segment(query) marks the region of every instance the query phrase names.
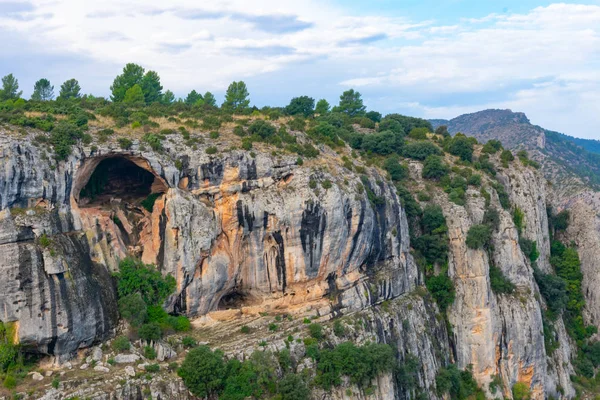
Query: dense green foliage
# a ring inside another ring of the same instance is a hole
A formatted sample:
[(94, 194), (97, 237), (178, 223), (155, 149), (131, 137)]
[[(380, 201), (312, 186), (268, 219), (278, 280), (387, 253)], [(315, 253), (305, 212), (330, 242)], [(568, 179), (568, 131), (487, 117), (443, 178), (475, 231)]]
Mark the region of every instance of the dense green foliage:
[(299, 96), (291, 99), (290, 103), (286, 106), (285, 110), (287, 114), (292, 115), (302, 115), (305, 117), (309, 117), (314, 113), (315, 103), (314, 99), (308, 96)]
[(152, 306), (162, 304), (175, 288), (175, 279), (168, 274), (165, 278), (154, 266), (144, 264), (140, 261), (130, 258), (123, 259), (119, 266), (119, 272), (115, 274), (118, 281), (117, 289), (120, 298), (133, 294), (139, 294), (147, 305)]
[(566, 282), (561, 278), (555, 275), (543, 273), (536, 267), (534, 270), (534, 277), (538, 285), (540, 291), (548, 307), (549, 317), (554, 320), (559, 315), (560, 315), (567, 305), (569, 298), (566, 288)]
[(354, 117), (365, 113), (366, 107), (364, 106), (362, 98), (360, 93), (351, 89), (346, 91), (340, 96), (340, 100), (339, 105), (333, 108), (333, 112), (337, 112), (346, 114), (349, 116)]
[(575, 249), (568, 247), (557, 241), (553, 241), (551, 248), (551, 257), (550, 261), (556, 272), (557, 276), (565, 281), (568, 300), (564, 313), (565, 325), (569, 334), (576, 340), (582, 340), (594, 333), (593, 327), (586, 327), (584, 323), (582, 313), (585, 302), (581, 284), (583, 277), (580, 268), (580, 262), (578, 254)]
[(142, 298), (140, 293), (136, 292), (121, 297), (118, 303), (121, 316), (130, 323), (133, 327), (141, 326), (147, 318), (147, 307), (146, 303)]
[(522, 382), (516, 382), (512, 388), (512, 392), (513, 398), (515, 400), (529, 400), (531, 397), (531, 392), (529, 387), (526, 383)]
[(440, 207), (436, 205), (427, 205), (423, 211), (423, 215), (421, 221), (422, 234), (413, 241), (413, 246), (430, 265), (436, 263), (443, 264), (447, 261), (448, 244), (446, 220)]
[(490, 264), (489, 270), (490, 284), (492, 290), (497, 294), (512, 294), (515, 289), (515, 285), (505, 276), (500, 268)]
[(320, 99), (317, 103), (315, 109), (315, 113), (320, 114), (318, 115), (323, 115), (327, 114), (330, 110), (330, 104), (324, 99)]
[(503, 149), (501, 142), (498, 140), (493, 139), (491, 140), (490, 140), (483, 146), (482, 151), (483, 153), (494, 154)]
[(458, 133), (448, 142), (447, 148), (450, 153), (461, 158), (461, 160), (466, 161), (472, 161), (473, 149), (473, 138), (469, 138), (462, 134)]
[(474, 249), (479, 249), (487, 245), (491, 238), (491, 230), (489, 226), (484, 224), (479, 224), (477, 225), (472, 225), (469, 230), (467, 234), (466, 243), (469, 248)]
[(224, 102), (222, 106), (225, 109), (235, 113), (242, 114), (248, 109), (250, 101), (248, 97), (249, 97), (249, 93), (246, 84), (242, 81), (237, 82), (232, 82), (229, 86), (226, 93)]
[(161, 307), (169, 295), (174, 291), (176, 283), (173, 277), (169, 275), (165, 277), (151, 265), (145, 265), (140, 261), (130, 258), (126, 258), (119, 264), (119, 271), (115, 276), (117, 280), (117, 290), (119, 297), (119, 310), (123, 318), (129, 322), (132, 327), (137, 329), (138, 336), (145, 340), (159, 340), (165, 333), (187, 331), (191, 329), (191, 324), (185, 316), (176, 316), (170, 315)]
[(218, 394), (223, 388), (227, 370), (223, 357), (223, 353), (218, 350), (213, 352), (209, 347), (203, 345), (190, 350), (178, 371), (178, 375), (182, 378), (183, 382), (190, 391), (194, 395), (202, 398)]
[(423, 166), (422, 174), (423, 178), (434, 180), (438, 180), (447, 175), (449, 171), (448, 166), (443, 162), (441, 157), (433, 155), (429, 155), (425, 160)]
[(57, 100), (68, 100), (77, 99), (81, 97), (81, 88), (78, 81), (75, 79), (69, 79), (62, 84), (60, 90)]
[(418, 160), (424, 160), (433, 155), (437, 156), (441, 154), (441, 150), (437, 146), (431, 142), (427, 141), (408, 142), (403, 148), (402, 153), (405, 157), (412, 158)]
[(454, 302), (455, 296), (455, 291), (453, 281), (444, 273), (438, 274), (440, 275), (431, 276), (426, 279), (426, 286), (436, 301), (441, 311), (445, 312), (448, 306), (449, 306)]
[(349, 341), (338, 345), (332, 349), (325, 349), (321, 350), (317, 362), (317, 376), (315, 380), (317, 384), (327, 390), (333, 386), (337, 386), (341, 384), (341, 376), (348, 376), (351, 382), (361, 387), (365, 388), (369, 386), (374, 378), (381, 373), (391, 371), (395, 364), (395, 359), (393, 350), (390, 346), (382, 344), (369, 344), (359, 347)]
[(52, 86), (49, 80), (45, 78), (38, 80), (34, 85), (34, 90), (32, 94), (31, 99), (37, 101), (48, 101), (54, 99), (54, 86)]
[(2, 88), (0, 91), (0, 100), (4, 101), (7, 100), (16, 100), (20, 98), (22, 94), (22, 91), (19, 91), (19, 85), (17, 80), (12, 73), (7, 75), (2, 78)]
[(446, 367), (440, 369), (437, 374), (435, 379), (437, 392), (439, 396), (448, 395), (451, 400), (462, 400), (472, 398), (472, 396), (477, 396), (474, 398), (481, 399), (485, 398), (482, 391), (478, 387), (476, 382), (472, 375), (472, 371), (470, 367), (461, 372), (454, 364), (451, 364)]

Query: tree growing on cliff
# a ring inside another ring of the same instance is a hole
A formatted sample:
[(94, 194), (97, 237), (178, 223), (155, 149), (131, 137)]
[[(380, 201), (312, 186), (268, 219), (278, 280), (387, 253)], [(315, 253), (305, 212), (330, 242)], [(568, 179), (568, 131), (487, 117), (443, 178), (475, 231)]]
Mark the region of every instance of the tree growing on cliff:
[(160, 82), (160, 78), (158, 74), (154, 71), (148, 71), (143, 77), (140, 83), (146, 104), (151, 104), (160, 101), (162, 96), (162, 90), (163, 88)]
[(250, 102), (249, 97), (249, 93), (246, 84), (242, 81), (237, 82), (233, 81), (229, 86), (226, 93), (225, 100), (222, 106), (223, 109), (236, 113), (242, 113), (248, 109)]
[(0, 90), (0, 100), (15, 100), (20, 98), (22, 94), (22, 91), (19, 91), (19, 85), (17, 80), (12, 73), (7, 75), (2, 78), (2, 90)]
[(219, 350), (213, 351), (207, 346), (203, 345), (190, 350), (178, 371), (178, 374), (182, 379), (184, 383), (191, 393), (200, 398), (213, 397), (219, 393), (223, 388), (227, 370), (223, 357), (223, 353)]
[(464, 161), (472, 161), (473, 149), (473, 144), (471, 139), (462, 134), (457, 133), (454, 138), (450, 140), (448, 147), (448, 151), (452, 154), (459, 157)]
[(192, 90), (186, 97), (184, 101), (187, 104), (192, 105), (197, 103), (198, 101), (203, 100), (203, 96), (195, 90)]
[(438, 180), (443, 177), (447, 175), (449, 170), (448, 166), (443, 162), (441, 157), (434, 155), (430, 155), (424, 161), (422, 173), (422, 177), (427, 179)]
[(340, 97), (340, 101), (338, 106), (334, 107), (333, 112), (339, 112), (344, 113), (352, 117), (353, 117), (365, 114), (366, 107), (364, 106), (361, 94), (353, 89), (344, 92)]
[(212, 93), (208, 91), (204, 94), (204, 104), (212, 107), (216, 107), (216, 99)]
[(324, 115), (330, 112), (330, 104), (324, 99), (320, 99), (317, 103), (316, 105), (315, 112), (320, 115)]
[(66, 100), (73, 99), (81, 97), (80, 91), (81, 89), (79, 83), (76, 79), (69, 79), (62, 84), (60, 90), (58, 100)]
[(110, 88), (112, 93), (111, 98), (113, 102), (119, 102), (124, 101), (127, 91), (135, 85), (140, 85), (144, 76), (144, 68), (139, 65), (133, 63), (129, 63), (123, 68), (123, 72), (115, 78)]
[(34, 90), (30, 100), (41, 101), (48, 101), (54, 99), (54, 86), (52, 86), (49, 80), (45, 78), (38, 80), (34, 85)]
[(161, 101), (162, 104), (169, 105), (173, 104), (175, 100), (175, 96), (173, 92), (169, 90), (167, 90), (162, 96), (160, 101)]
[(305, 117), (311, 116), (314, 112), (315, 102), (313, 98), (306, 96), (299, 96), (291, 99), (290, 103), (286, 106), (285, 110), (287, 114), (292, 115), (302, 115)]
[(145, 101), (144, 93), (140, 85), (136, 84), (130, 88), (126, 91), (125, 96), (123, 99), (123, 102), (132, 105), (143, 105)]

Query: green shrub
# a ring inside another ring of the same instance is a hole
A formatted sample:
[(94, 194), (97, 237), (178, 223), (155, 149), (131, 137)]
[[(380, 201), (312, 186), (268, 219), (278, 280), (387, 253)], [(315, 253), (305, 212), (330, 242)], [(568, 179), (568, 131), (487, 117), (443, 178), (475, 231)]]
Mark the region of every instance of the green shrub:
[(111, 345), (113, 349), (117, 352), (127, 351), (130, 350), (131, 346), (130, 339), (125, 336), (118, 336), (112, 341)]
[(529, 259), (533, 264), (536, 260), (537, 260), (539, 256), (539, 252), (537, 249), (537, 243), (534, 241), (524, 238), (520, 237), (519, 240), (519, 244), (523, 252)]
[(125, 150), (129, 150), (133, 144), (133, 142), (129, 139), (120, 137), (117, 141), (121, 149)]
[(551, 248), (551, 257), (550, 261), (556, 272), (557, 276), (563, 279), (566, 283), (566, 291), (568, 298), (564, 315), (565, 325), (570, 336), (576, 340), (581, 340), (585, 339), (595, 332), (593, 327), (586, 327), (583, 321), (582, 311), (585, 305), (585, 300), (582, 291), (582, 281), (583, 277), (580, 267), (580, 262), (577, 251), (572, 248), (568, 248), (558, 241), (553, 241)]
[(223, 354), (220, 350), (213, 351), (207, 346), (203, 345), (190, 350), (178, 371), (178, 375), (182, 378), (183, 382), (193, 395), (202, 398), (209, 397), (215, 397), (220, 393), (224, 386), (227, 369), (223, 359)]
[(328, 179), (324, 179), (326, 180), (321, 181), (321, 186), (326, 190), (330, 189), (332, 186), (332, 184), (330, 180)]
[(333, 327), (333, 331), (336, 337), (342, 337), (345, 335), (346, 331), (346, 330), (341, 320), (337, 319), (338, 320), (335, 320)]
[(258, 135), (261, 139), (265, 140), (270, 138), (276, 134), (276, 129), (273, 125), (266, 121), (258, 119), (254, 121), (248, 128), (248, 132), (253, 135)]
[(134, 293), (121, 297), (118, 302), (119, 310), (122, 317), (129, 322), (132, 326), (137, 327), (144, 323), (147, 317), (147, 306), (139, 293)]
[(505, 150), (501, 153), (500, 158), (504, 167), (506, 168), (508, 165), (508, 163), (513, 161), (514, 159), (514, 157), (511, 151), (509, 150)]
[(308, 327), (310, 335), (315, 339), (319, 340), (323, 339), (324, 335), (323, 333), (322, 326), (319, 324), (315, 323), (311, 323)]
[(465, 135), (458, 133), (450, 141), (448, 145), (448, 149), (449, 153), (459, 157), (464, 161), (472, 161), (473, 149), (473, 145), (472, 138), (467, 138)]
[(512, 387), (512, 391), (513, 399), (516, 400), (529, 400), (531, 397), (531, 393), (529, 387), (526, 383), (522, 382), (518, 382)]
[(515, 208), (513, 212), (513, 221), (519, 233), (521, 233), (524, 226), (524, 214), (523, 212), (520, 208), (516, 207)]
[(297, 117), (296, 117), (288, 123), (288, 126), (291, 130), (296, 131), (304, 131), (306, 126), (305, 120), (303, 118)]
[(52, 380), (51, 385), (54, 389), (58, 389), (60, 384), (60, 380), (56, 377)]
[(156, 201), (161, 195), (161, 193), (152, 193), (149, 195), (140, 203), (142, 207), (144, 207), (148, 212), (152, 213), (153, 211), (154, 205)]
[(451, 364), (444, 368), (441, 368), (438, 372), (435, 379), (437, 392), (439, 396), (448, 395), (451, 400), (458, 399), (467, 399), (473, 396), (478, 399), (484, 397), (472, 375), (472, 370), (470, 365), (465, 371), (460, 371), (455, 365)]
[(218, 139), (220, 135), (218, 131), (212, 131), (209, 133), (209, 137), (212, 139)]
[(193, 338), (189, 336), (186, 336), (182, 338), (182, 345), (187, 348), (192, 348), (197, 346), (197, 341)]
[(498, 294), (512, 294), (515, 288), (514, 284), (507, 278), (506, 278), (501, 269), (491, 264), (489, 270), (490, 281), (490, 285), (493, 291)]
[(150, 360), (152, 360), (156, 359), (157, 355), (156, 351), (155, 350), (152, 346), (145, 346), (143, 350), (144, 357)]
[(471, 226), (467, 234), (466, 243), (469, 248), (474, 249), (479, 249), (483, 247), (487, 247), (491, 238), (491, 230), (489, 226), (482, 224)]
[(11, 374), (7, 374), (9, 375), (6, 375), (3, 382), (3, 386), (8, 389), (14, 389), (17, 385), (17, 380), (15, 376)]
[(320, 353), (317, 364), (317, 375), (315, 379), (315, 383), (328, 391), (333, 386), (339, 386), (341, 383), (341, 376), (348, 376), (351, 383), (356, 384), (360, 387), (365, 388), (369, 387), (372, 380), (381, 373), (390, 371), (396, 364), (393, 350), (389, 345), (381, 344), (370, 344), (359, 347), (349, 341), (338, 345), (332, 349), (323, 349)]
[(132, 258), (126, 258), (119, 263), (119, 272), (115, 274), (117, 281), (117, 289), (119, 297), (121, 298), (131, 294), (139, 293), (147, 305), (152, 306), (161, 305), (174, 290), (176, 285), (175, 279), (171, 275), (164, 276), (152, 265), (146, 265), (140, 261)]
[(139, 328), (138, 333), (141, 339), (148, 341), (156, 341), (162, 338), (162, 331), (160, 325), (154, 322), (152, 322), (143, 325)]
[(160, 366), (157, 364), (148, 364), (150, 365), (145, 365), (144, 368), (146, 372), (155, 373), (159, 371), (160, 371)]
[(552, 230), (556, 232), (560, 231), (564, 231), (568, 228), (569, 224), (569, 220), (570, 214), (568, 210), (564, 210), (554, 215), (550, 208), (548, 211), (549, 220), (549, 224)]
[(479, 187), (481, 184), (481, 175), (477, 174), (472, 174), (468, 179), (468, 185)]
[(426, 286), (429, 291), (432, 295), (436, 301), (441, 311), (445, 312), (446, 308), (454, 302), (455, 296), (455, 292), (454, 285), (451, 279), (445, 274), (441, 274), (436, 276), (432, 276), (426, 279)]
[(491, 140), (490, 140), (483, 146), (482, 151), (483, 153), (494, 154), (496, 153), (503, 148), (501, 142), (497, 140), (493, 139)]
[(400, 181), (408, 177), (409, 173), (408, 172), (408, 167), (405, 165), (399, 163), (399, 157), (388, 157), (384, 162), (384, 169), (389, 173), (392, 180), (396, 181)]
[(83, 133), (78, 126), (70, 122), (62, 120), (55, 125), (51, 132), (49, 140), (53, 147), (54, 147), (55, 157), (58, 161), (66, 160), (72, 151), (72, 146), (76, 144), (77, 140), (82, 138)]
[(438, 180), (448, 174), (449, 168), (443, 162), (441, 157), (433, 155), (429, 155), (425, 160), (423, 165), (422, 176), (427, 179)]
[(157, 152), (161, 152), (163, 149), (162, 141), (163, 137), (152, 133), (148, 133), (143, 136), (142, 140), (149, 145), (152, 149), (153, 150)]
[(499, 212), (494, 208), (487, 208), (484, 214), (482, 223), (490, 227), (491, 231), (496, 231), (499, 227), (500, 223), (500, 219)]
[(186, 332), (191, 330), (191, 323), (187, 317), (183, 316), (177, 316), (173, 321), (172, 325), (173, 329), (177, 332)]
[(427, 140), (427, 134), (429, 133), (429, 129), (424, 127), (419, 127), (421, 128), (414, 128), (409, 132), (408, 136), (411, 138), (415, 140)]
[(45, 234), (47, 233), (43, 233), (39, 238), (38, 241), (39, 245), (43, 248), (47, 248), (52, 244), (52, 240)]
[(252, 331), (250, 329), (247, 325), (243, 325), (240, 330), (241, 333), (248, 334)]
[(407, 143), (404, 147), (402, 153), (404, 157), (412, 158), (418, 160), (424, 160), (428, 157), (434, 155), (440, 155), (442, 152), (436, 145), (431, 142), (427, 141), (420, 141), (416, 142)]
[(499, 183), (493, 183), (492, 186), (495, 190), (497, 193), (499, 200), (500, 203), (503, 208), (503, 209), (507, 210), (511, 207), (510, 202), (508, 194), (505, 189), (503, 185)]
[(274, 323), (270, 323), (268, 327), (269, 331), (277, 331), (278, 329), (278, 325)]
[(405, 356), (404, 360), (399, 362), (396, 368), (395, 375), (398, 388), (400, 388), (401, 392), (408, 393), (412, 391), (418, 387), (419, 380), (418, 374), (421, 368), (421, 364), (418, 358), (409, 353)]
[(218, 150), (215, 146), (211, 146), (207, 148), (206, 147), (205, 153), (211, 155), (217, 154)]
[(309, 388), (302, 378), (298, 374), (288, 373), (279, 381), (277, 392), (281, 400), (309, 400), (311, 392)]

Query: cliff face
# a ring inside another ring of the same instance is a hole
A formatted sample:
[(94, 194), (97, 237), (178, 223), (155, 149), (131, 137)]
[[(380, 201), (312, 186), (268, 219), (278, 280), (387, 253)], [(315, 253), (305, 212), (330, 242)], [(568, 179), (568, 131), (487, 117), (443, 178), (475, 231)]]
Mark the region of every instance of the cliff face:
[[(210, 157), (203, 152), (179, 155), (184, 164), (180, 172), (165, 154), (138, 151), (124, 152), (112, 148), (78, 149), (65, 164), (44, 159), (43, 150), (6, 137), (1, 141), (4, 173), (0, 178), (2, 217), (0, 236), (7, 255), (0, 265), (9, 278), (2, 283), (3, 322), (17, 322), (20, 343), (43, 353), (65, 355), (105, 338), (115, 326), (117, 308), (110, 273), (127, 254), (138, 254), (146, 263), (154, 263), (177, 279), (177, 290), (168, 303), (170, 309), (193, 316), (220, 309), (241, 308), (249, 312), (306, 305), (312, 302), (330, 303), (326, 296), (336, 298), (336, 308), (357, 310), (374, 301), (394, 297), (412, 290), (419, 281), (419, 274), (409, 252), (408, 227), (400, 201), (392, 187), (374, 172), (362, 183), (356, 176), (340, 179), (341, 168), (332, 165), (329, 170), (297, 166), (290, 158), (277, 159), (260, 154), (253, 158), (245, 152), (235, 151), (220, 157)], [(105, 192), (90, 194), (90, 185), (104, 164), (109, 178)], [(158, 196), (150, 212), (135, 202), (144, 189)], [(147, 188), (133, 187), (127, 176), (143, 177), (145, 172), (150, 174)], [(365, 186), (373, 193), (386, 199), (385, 205), (373, 206), (367, 198)], [(330, 189), (310, 187), (327, 180), (334, 183)], [(377, 283), (367, 282), (367, 275), (381, 271)], [(110, 163), (119, 163), (119, 174), (111, 175)], [(365, 287), (374, 285), (378, 290), (366, 291)]]
[[(358, 343), (374, 341), (393, 344), (401, 361), (413, 356), (419, 360), (418, 387), (435, 399), (435, 376), (441, 367), (452, 361), (462, 368), (472, 367), (474, 377), (490, 397), (510, 396), (515, 382), (526, 382), (537, 400), (549, 395), (572, 397), (575, 393), (570, 380), (572, 345), (560, 320), (555, 326), (559, 348), (551, 356), (545, 350), (542, 319), (543, 303), (533, 276), (532, 265), (519, 246), (519, 234), (509, 211), (503, 210), (486, 177), (483, 184), (491, 196), (491, 206), (499, 211), (499, 228), (493, 232), (491, 252), (467, 248), (466, 239), (470, 226), (481, 223), (487, 205), (479, 190), (468, 189), (465, 206), (452, 203), (441, 189), (435, 189), (431, 201), (441, 206), (447, 221), (449, 241), (448, 272), (456, 288), (456, 299), (448, 312), (450, 332), (429, 295), (417, 294), (424, 280), (411, 255), (407, 217), (394, 187), (376, 168), (367, 168), (363, 178), (342, 168), (334, 153), (325, 149), (319, 159), (298, 166), (295, 158), (234, 150), (215, 156), (182, 145), (179, 138), (173, 138), (162, 152), (145, 151), (136, 144), (126, 152), (111, 144), (76, 149), (66, 162), (56, 163), (30, 141), (0, 135), (0, 245), (4, 257), (0, 260), (2, 321), (16, 323), (19, 342), (31, 350), (65, 359), (77, 351), (112, 336), (118, 319), (114, 283), (110, 275), (117, 269), (119, 260), (132, 253), (175, 277), (178, 287), (167, 303), (168, 310), (196, 317), (234, 308), (242, 316), (270, 310), (316, 309), (321, 317), (354, 313), (365, 322), (347, 338)], [(524, 212), (521, 236), (537, 242), (540, 269), (549, 273), (550, 244), (546, 212), (547, 186), (541, 174), (521, 165), (500, 172), (498, 178), (515, 206)], [(589, 319), (596, 322), (597, 300), (593, 290), (596, 228), (567, 233), (581, 241)], [(389, 376), (380, 376), (375, 399), (414, 398), (418, 390), (403, 388)], [(491, 288), (489, 266), (497, 266), (516, 287), (515, 295), (497, 295)], [(410, 163), (413, 184), (423, 191), (429, 186), (421, 179), (421, 163)], [(504, 382), (494, 394), (489, 386), (496, 376)], [(136, 387), (125, 388), (121, 398), (135, 398)], [(345, 399), (345, 388), (327, 395)], [(149, 194), (155, 194), (154, 204), (141, 205)], [(572, 229), (583, 229), (584, 223), (576, 223)], [(393, 298), (391, 305), (380, 304)]]

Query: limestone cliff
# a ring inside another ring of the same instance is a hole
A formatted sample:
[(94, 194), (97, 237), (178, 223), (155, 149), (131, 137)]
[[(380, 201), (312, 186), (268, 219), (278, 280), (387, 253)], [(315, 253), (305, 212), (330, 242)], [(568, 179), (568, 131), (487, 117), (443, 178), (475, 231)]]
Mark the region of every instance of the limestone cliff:
[[(464, 206), (452, 203), (440, 188), (431, 189), (431, 202), (441, 206), (447, 221), (449, 243), (448, 272), (456, 288), (456, 299), (448, 312), (448, 326), (423, 287), (424, 276), (413, 259), (406, 211), (391, 181), (376, 167), (364, 167), (364, 176), (345, 170), (334, 152), (323, 146), (320, 158), (300, 164), (291, 156), (233, 150), (215, 155), (183, 145), (180, 137), (171, 138), (162, 151), (148, 151), (136, 141), (131, 149), (123, 150), (113, 143), (76, 148), (66, 162), (57, 163), (29, 137), (0, 136), (0, 244), (4, 257), (0, 258), (2, 321), (17, 325), (18, 341), (29, 351), (56, 356), (59, 362), (114, 335), (118, 317), (113, 278), (120, 259), (132, 253), (176, 278), (177, 289), (164, 306), (170, 311), (196, 317), (233, 313), (238, 319), (267, 311), (313, 311), (325, 321), (334, 315), (354, 315), (364, 321), (345, 338), (360, 343), (368, 340), (392, 344), (401, 362), (411, 355), (419, 360), (418, 388), (435, 399), (435, 377), (441, 367), (453, 361), (462, 369), (472, 366), (473, 376), (489, 397), (511, 397), (511, 386), (520, 381), (530, 387), (535, 400), (561, 394), (570, 399), (575, 393), (570, 380), (573, 346), (561, 322), (555, 327), (559, 349), (550, 355), (545, 350), (542, 315), (545, 305), (539, 295), (531, 263), (520, 248), (520, 236), (536, 242), (540, 253), (538, 268), (550, 273), (550, 245), (546, 208), (548, 187), (539, 172), (524, 166), (500, 171), (497, 178), (513, 204), (525, 213), (524, 225), (520, 234), (509, 211), (502, 208), (491, 177), (483, 180), (492, 207), (499, 211), (499, 227), (493, 232), (490, 251), (470, 249), (465, 243), (470, 226), (482, 223), (487, 201), (479, 190), (468, 189)], [(418, 390), (404, 388), (389, 376), (380, 376), (374, 399), (415, 398)], [(581, 241), (583, 264), (593, 264), (597, 230), (575, 231), (584, 224), (576, 223), (568, 235)], [(515, 295), (495, 294), (490, 285), (490, 265), (496, 266), (516, 287)], [(596, 277), (587, 266), (585, 277), (589, 321), (597, 321), (597, 296), (592, 289)], [(421, 177), (421, 162), (410, 162), (413, 190), (430, 190)], [(115, 398), (136, 398), (138, 389), (126, 385)], [(336, 399), (359, 389), (343, 388), (326, 395)], [(489, 386), (496, 376), (502, 381), (500, 391), (493, 392)]]

